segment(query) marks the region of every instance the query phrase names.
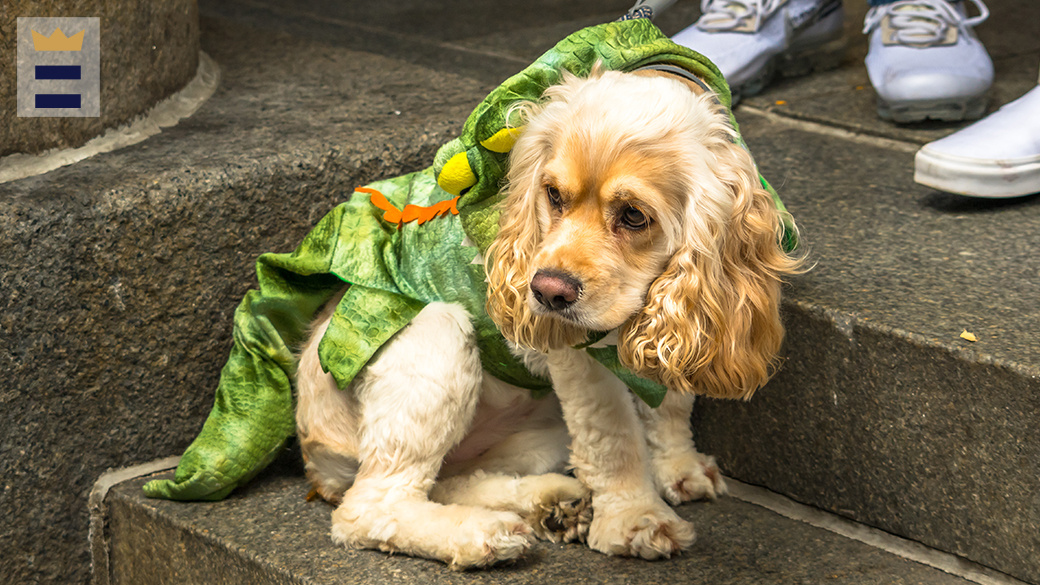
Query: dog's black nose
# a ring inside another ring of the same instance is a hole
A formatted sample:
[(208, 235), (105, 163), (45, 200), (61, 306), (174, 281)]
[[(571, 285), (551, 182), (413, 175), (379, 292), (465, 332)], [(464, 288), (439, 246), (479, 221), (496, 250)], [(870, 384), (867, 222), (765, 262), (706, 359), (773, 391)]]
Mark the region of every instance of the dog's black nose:
[(556, 311), (563, 310), (570, 306), (577, 300), (581, 290), (581, 283), (576, 279), (566, 273), (550, 270), (539, 270), (535, 275), (530, 284), (533, 295), (540, 304), (549, 309)]

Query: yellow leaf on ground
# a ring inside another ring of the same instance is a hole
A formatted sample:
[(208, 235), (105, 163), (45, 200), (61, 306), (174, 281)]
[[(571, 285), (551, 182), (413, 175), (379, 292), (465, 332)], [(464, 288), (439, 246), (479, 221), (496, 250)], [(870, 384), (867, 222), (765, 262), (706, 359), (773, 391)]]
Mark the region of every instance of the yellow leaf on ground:
[(967, 340), (971, 342), (977, 342), (977, 337), (974, 333), (968, 332), (965, 328), (960, 335), (960, 337)]

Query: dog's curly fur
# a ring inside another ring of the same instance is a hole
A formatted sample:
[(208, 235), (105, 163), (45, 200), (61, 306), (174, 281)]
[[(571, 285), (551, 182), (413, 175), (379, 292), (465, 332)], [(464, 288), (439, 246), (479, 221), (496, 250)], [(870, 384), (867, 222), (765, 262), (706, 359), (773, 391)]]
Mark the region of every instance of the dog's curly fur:
[[(568, 75), (538, 103), (522, 105), (526, 128), (513, 149), (499, 234), (487, 252), (488, 312), (529, 368), (553, 380), (554, 395), (542, 400), (483, 373), (469, 316), (459, 305), (431, 303), (374, 358), (347, 390), (340, 391), (318, 363), (317, 348), (336, 302), (320, 316), (302, 353), (298, 376), (298, 432), (312, 483), (321, 496), (340, 503), (333, 515), (333, 538), (350, 546), (395, 551), (440, 560), (462, 569), (520, 557), (533, 539), (583, 540), (600, 552), (651, 559), (671, 556), (693, 543), (694, 530), (666, 504), (723, 494), (726, 488), (712, 459), (695, 451), (689, 424), (694, 394), (746, 399), (768, 379), (783, 333), (778, 313), (781, 277), (798, 270), (798, 260), (779, 249), (782, 222), (770, 196), (759, 184), (757, 170), (715, 98), (668, 74), (626, 74), (596, 70), (585, 80)], [(634, 399), (623, 383), (576, 346), (592, 331), (614, 331), (620, 360), (635, 373), (670, 388), (664, 403), (654, 410)], [(411, 372), (398, 364), (418, 362), (436, 365)], [(561, 474), (569, 465), (576, 477)]]

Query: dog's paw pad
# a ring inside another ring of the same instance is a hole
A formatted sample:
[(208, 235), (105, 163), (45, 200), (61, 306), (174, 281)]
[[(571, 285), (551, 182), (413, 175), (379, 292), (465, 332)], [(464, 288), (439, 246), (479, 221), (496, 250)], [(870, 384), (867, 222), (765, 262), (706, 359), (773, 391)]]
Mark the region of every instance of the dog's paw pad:
[(590, 498), (586, 496), (578, 499), (541, 506), (536, 510), (530, 519), (536, 535), (540, 538), (554, 542), (585, 542), (592, 519), (592, 508)]
[(591, 493), (578, 479), (560, 474), (551, 473), (537, 476), (522, 477), (520, 487), (521, 501), (525, 501), (526, 512), (521, 514), (540, 539), (555, 542), (585, 541), (592, 518)]

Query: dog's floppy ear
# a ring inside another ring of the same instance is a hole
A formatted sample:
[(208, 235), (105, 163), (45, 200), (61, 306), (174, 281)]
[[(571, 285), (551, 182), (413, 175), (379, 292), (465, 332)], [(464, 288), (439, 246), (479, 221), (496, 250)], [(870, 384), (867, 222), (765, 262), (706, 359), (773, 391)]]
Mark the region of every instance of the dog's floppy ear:
[(784, 334), (779, 315), (781, 276), (798, 271), (799, 260), (785, 254), (780, 245), (781, 219), (770, 194), (763, 189), (751, 157), (740, 145), (730, 142), (713, 148), (717, 164), (714, 170), (725, 192), (717, 195), (732, 200), (731, 212), (701, 237), (686, 237), (660, 277), (650, 286), (646, 306), (621, 328), (618, 351), (622, 362), (639, 375), (658, 381), (671, 390), (727, 398), (748, 398), (769, 379)]
[[(527, 299), (532, 260), (543, 237), (543, 224), (549, 221), (542, 176), (543, 166), (552, 152), (552, 130), (559, 125), (553, 118), (555, 112), (548, 108), (549, 104), (522, 103), (517, 106), (517, 117), (529, 122), (510, 153), (510, 166), (507, 175), (506, 194), (501, 209), (498, 235), (487, 250), (485, 264), (488, 280), (487, 311), (505, 337), (518, 346), (545, 351), (581, 343), (588, 335), (580, 328), (546, 316), (537, 316), (531, 312)], [(563, 84), (549, 88), (544, 96), (549, 100), (566, 100), (578, 79), (565, 71)]]

